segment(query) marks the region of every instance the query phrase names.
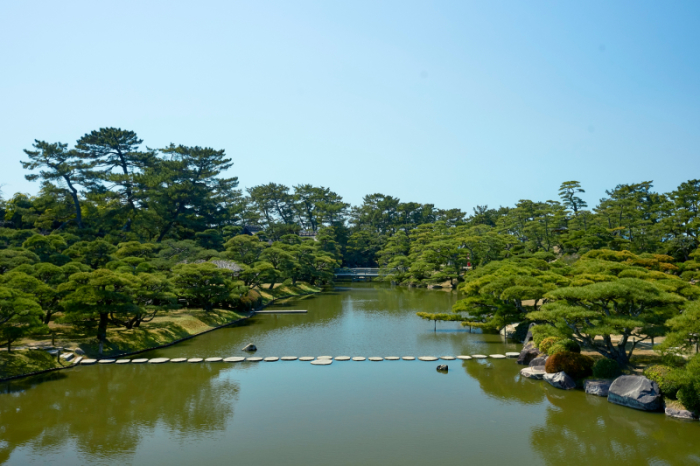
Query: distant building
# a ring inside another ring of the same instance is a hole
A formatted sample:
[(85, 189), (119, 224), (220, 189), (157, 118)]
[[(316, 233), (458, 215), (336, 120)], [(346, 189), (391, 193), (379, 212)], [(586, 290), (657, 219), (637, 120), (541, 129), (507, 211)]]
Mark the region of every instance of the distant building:
[(241, 234), (252, 235), (253, 235), (261, 231), (262, 231), (262, 227), (250, 225), (245, 225), (242, 230)]
[(315, 240), (316, 240), (316, 232), (313, 230), (300, 230), (298, 234), (299, 237), (305, 238), (309, 238)]

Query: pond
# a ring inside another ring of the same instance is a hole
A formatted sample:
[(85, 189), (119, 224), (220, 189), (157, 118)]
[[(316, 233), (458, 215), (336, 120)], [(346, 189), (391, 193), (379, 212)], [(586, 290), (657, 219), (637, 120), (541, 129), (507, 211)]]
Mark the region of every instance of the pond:
[[(519, 376), (520, 366), (511, 360), (447, 361), (449, 373), (437, 373), (436, 362), (406, 361), (337, 361), (326, 367), (299, 361), (286, 362), (87, 366), (5, 384), (0, 395), (0, 462), (10, 464), (126, 464), (371, 465), (558, 464), (577, 465), (648, 464), (659, 465), (700, 464), (700, 425), (609, 404), (606, 400), (576, 391), (567, 392)], [(398, 356), (491, 354), (519, 350), (519, 345), (505, 341), (498, 335), (471, 333), (457, 323), (432, 323), (415, 317), (416, 311), (447, 312), (457, 298), (455, 292), (400, 288), (360, 283), (337, 287), (334, 291), (284, 304), (291, 309), (308, 309), (308, 314), (259, 315), (239, 326), (219, 330), (169, 348), (150, 352), (143, 357), (209, 357), (246, 356), (240, 349), (250, 341), (258, 346), (257, 356)]]

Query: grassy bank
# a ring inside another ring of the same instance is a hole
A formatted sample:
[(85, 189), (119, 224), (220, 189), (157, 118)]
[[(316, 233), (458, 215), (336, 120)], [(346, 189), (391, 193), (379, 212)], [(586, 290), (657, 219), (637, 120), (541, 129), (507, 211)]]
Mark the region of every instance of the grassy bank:
[[(109, 328), (107, 334), (107, 342), (103, 347), (102, 358), (106, 358), (150, 349), (173, 343), (181, 339), (194, 336), (249, 316), (250, 312), (237, 310), (218, 309), (208, 312), (201, 309), (182, 308), (156, 317), (150, 322), (142, 323), (140, 327), (132, 329), (118, 328)], [(71, 351), (82, 350), (86, 357), (99, 357), (99, 347), (93, 332), (79, 333), (74, 328), (51, 323), (51, 329), (55, 334), (55, 338), (27, 339), (18, 343), (18, 348), (10, 353), (0, 350), (0, 379), (55, 368), (69, 366), (70, 362), (60, 361), (43, 350), (26, 349), (29, 347), (49, 348), (54, 346), (66, 348)], [(270, 290), (266, 288), (251, 290), (248, 296), (250, 302), (254, 303), (254, 309), (259, 309), (276, 300), (287, 299), (318, 293), (321, 289), (304, 284), (298, 284), (297, 286), (279, 285)]]

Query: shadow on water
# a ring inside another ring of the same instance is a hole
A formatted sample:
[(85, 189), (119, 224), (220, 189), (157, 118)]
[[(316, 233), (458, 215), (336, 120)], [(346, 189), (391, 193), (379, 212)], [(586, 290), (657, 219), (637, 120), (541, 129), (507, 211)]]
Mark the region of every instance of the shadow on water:
[(153, 432), (159, 424), (189, 440), (225, 429), (226, 422), (231, 418), (239, 390), (238, 384), (218, 375), (227, 366), (203, 365), (184, 367), (173, 365), (117, 367), (113, 366), (95, 366), (74, 369), (70, 375), (51, 375), (17, 381), (6, 385), (0, 398), (0, 463), (5, 463), (16, 448), (24, 449), (23, 455), (42, 454), (72, 443), (88, 463), (99, 458), (113, 464), (128, 462), (144, 436)]

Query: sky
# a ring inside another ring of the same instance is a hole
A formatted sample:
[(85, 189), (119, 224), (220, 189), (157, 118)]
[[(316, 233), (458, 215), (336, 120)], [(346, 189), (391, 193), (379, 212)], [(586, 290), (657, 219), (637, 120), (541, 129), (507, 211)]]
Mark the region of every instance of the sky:
[(104, 126), (135, 130), (149, 147), (158, 148), (172, 143), (225, 149), (235, 164), (226, 175), (239, 177), (241, 189), (273, 181), (290, 186), (307, 183), (329, 187), (355, 205), (367, 194), (382, 193), (410, 201), (469, 211), (477, 205), (510, 206), (520, 199), (555, 200), (560, 182), (577, 179), (587, 191), (582, 197), (592, 205), (618, 184), (653, 180), (656, 190), (667, 193), (686, 180), (700, 177), (700, 33), (699, 1), (468, 1), (353, 0), (349, 1), (155, 1), (83, 2), (67, 1), (0, 2), (0, 182), (5, 198), (16, 192), (37, 193), (38, 183), (26, 182), (20, 161), (35, 139), (73, 144), (81, 135)]

